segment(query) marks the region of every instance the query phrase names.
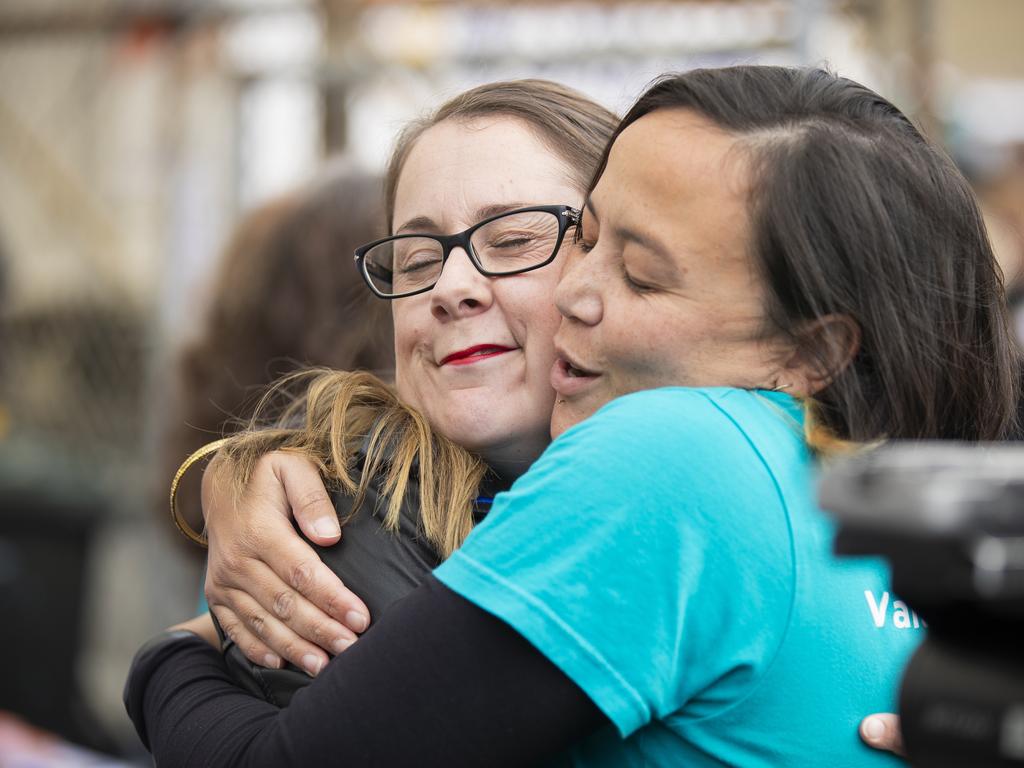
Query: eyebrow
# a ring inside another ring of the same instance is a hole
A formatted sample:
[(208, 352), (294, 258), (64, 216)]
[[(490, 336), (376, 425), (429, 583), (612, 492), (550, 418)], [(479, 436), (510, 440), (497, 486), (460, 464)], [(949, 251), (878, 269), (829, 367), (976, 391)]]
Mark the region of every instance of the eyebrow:
[(433, 219), (427, 216), (417, 216), (405, 222), (399, 227), (395, 229), (394, 234), (398, 234), (406, 232), (436, 232), (438, 228)]
[[(395, 230), (394, 234), (420, 232), (434, 234), (439, 233), (440, 229), (439, 225), (430, 216), (417, 216), (408, 220)], [(475, 223), (488, 218), (521, 208), (533, 207), (531, 203), (517, 202), (509, 202), (511, 203), (492, 204), (480, 207), (475, 212)]]

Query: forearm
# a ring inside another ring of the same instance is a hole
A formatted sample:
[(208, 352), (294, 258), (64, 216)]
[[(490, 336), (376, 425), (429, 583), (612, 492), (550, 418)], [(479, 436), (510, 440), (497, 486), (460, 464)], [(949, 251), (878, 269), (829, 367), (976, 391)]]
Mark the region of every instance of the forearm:
[(198, 641), (178, 641), (150, 666), (148, 676), (134, 668), (129, 683), (129, 699), (140, 702), (140, 711), (130, 713), (147, 738), (158, 765), (276, 766), (320, 764), (326, 761), (346, 765), (527, 765), (554, 754), (606, 722), (588, 698), (516, 632), (432, 580), (400, 603), (363, 640), (332, 661), (324, 672), (283, 711), (239, 691), (231, 683), (217, 652)]
[(251, 751), (249, 744), (262, 733), (272, 732), (277, 708), (240, 690), (232, 681), (225, 668), (219, 652), (198, 636), (176, 632), (174, 642), (165, 642), (155, 648), (144, 647), (136, 656), (126, 685), (125, 705), (143, 742), (156, 758), (159, 766), (273, 765), (272, 756)]

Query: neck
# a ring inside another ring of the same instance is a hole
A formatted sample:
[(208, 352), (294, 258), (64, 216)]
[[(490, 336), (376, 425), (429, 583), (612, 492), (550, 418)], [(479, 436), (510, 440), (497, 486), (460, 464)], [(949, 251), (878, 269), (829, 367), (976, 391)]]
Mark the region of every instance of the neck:
[(549, 435), (545, 433), (529, 440), (523, 439), (514, 442), (486, 448), (479, 451), (479, 455), (488, 465), (496, 477), (497, 485), (501, 488), (507, 488), (521, 475), (525, 473), (537, 458), (543, 453), (550, 441)]

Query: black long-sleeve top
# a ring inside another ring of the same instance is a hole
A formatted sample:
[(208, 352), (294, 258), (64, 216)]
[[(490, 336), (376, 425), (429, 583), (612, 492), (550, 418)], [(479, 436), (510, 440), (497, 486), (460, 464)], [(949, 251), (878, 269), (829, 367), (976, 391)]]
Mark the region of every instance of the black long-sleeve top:
[(582, 690), (512, 628), (429, 577), (423, 585), (393, 606), (354, 646), (332, 660), (313, 683), (297, 693), (288, 708), (282, 709), (235, 686), (218, 651), (197, 637), (179, 633), (144, 647), (136, 656), (125, 688), (125, 704), (138, 732), (160, 766), (314, 766), (524, 766), (545, 761), (609, 722)]
[[(418, 587), (443, 560), (423, 534), (420, 513), (418, 476), (415, 470), (410, 477), (395, 531), (386, 530), (382, 524), (387, 504), (380, 477), (372, 477), (359, 509), (353, 509), (353, 497), (338, 490), (331, 497), (339, 517), (344, 523), (342, 540), (329, 548), (318, 546), (307, 540), (323, 561), (342, 582), (363, 600), (376, 623), (394, 603)], [(269, 669), (249, 661), (242, 652), (224, 633), (214, 617), (227, 667), (235, 682), (250, 692), (278, 706), (288, 706), (295, 692), (309, 684), (310, 678), (302, 669), (290, 663), (279, 669)], [(474, 522), (481, 522), (490, 505), (477, 503), (474, 512)], [(356, 458), (357, 471), (361, 471), (366, 458), (365, 445)], [(484, 490), (487, 498), (500, 488), (488, 486)]]

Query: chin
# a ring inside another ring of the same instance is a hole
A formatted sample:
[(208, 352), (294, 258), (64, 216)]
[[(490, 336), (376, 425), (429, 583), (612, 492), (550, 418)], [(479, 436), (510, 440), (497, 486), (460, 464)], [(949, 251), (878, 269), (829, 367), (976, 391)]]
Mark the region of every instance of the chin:
[(483, 427), (480, 422), (460, 418), (439, 420), (433, 424), (434, 428), (447, 438), (458, 445), (471, 451), (478, 452), (481, 446), (487, 444), (490, 440), (492, 429), (490, 423)]
[(439, 432), (456, 444), (475, 453), (486, 455), (496, 446), (516, 441), (523, 429), (523, 421), (514, 417), (497, 419), (494, 413), (464, 412), (455, 417), (447, 419), (445, 424), (437, 427)]
[(552, 412), (550, 424), (550, 434), (552, 439), (559, 437), (562, 433), (584, 420), (586, 416), (578, 414), (575, 409), (567, 404), (561, 404), (556, 402)]
[(532, 393), (530, 397), (506, 389), (481, 387), (454, 392), (455, 396), (432, 402), (425, 414), (435, 429), (456, 444), (489, 460), (499, 456), (512, 457), (521, 456), (534, 460), (548, 443), (548, 429), (553, 397), (539, 397)]

